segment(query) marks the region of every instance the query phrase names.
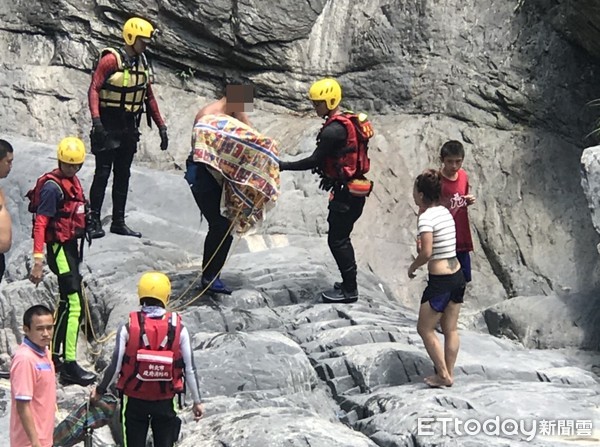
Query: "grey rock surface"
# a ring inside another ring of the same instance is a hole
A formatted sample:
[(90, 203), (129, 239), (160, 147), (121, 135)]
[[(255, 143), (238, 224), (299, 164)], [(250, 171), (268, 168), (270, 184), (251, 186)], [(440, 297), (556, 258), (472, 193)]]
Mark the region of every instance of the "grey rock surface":
[[(528, 349), (515, 342), (472, 331), (468, 313), (460, 319), (462, 348), (457, 361), (455, 386), (448, 389), (428, 389), (421, 380), (434, 371), (416, 330), (416, 307), (408, 307), (392, 295), (388, 283), (366, 269), (360, 269), (361, 299), (354, 305), (321, 304), (319, 291), (331, 287), (338, 274), (327, 249), (325, 237), (309, 234), (262, 231), (279, 225), (275, 211), (264, 226), (236, 241), (222, 276), (235, 290), (231, 296), (201, 295), (198, 286), (201, 246), (207, 223), (199, 224), (197, 209), (181, 175), (140, 168), (133, 171), (132, 200), (127, 222), (147, 235), (140, 240), (110, 234), (89, 246), (82, 270), (96, 333), (89, 345), (80, 336), (79, 360), (100, 372), (107, 363), (114, 344), (112, 333), (136, 305), (136, 282), (142, 272), (152, 268), (165, 271), (172, 277), (173, 291), (170, 307), (180, 312), (190, 332), (207, 416), (195, 424), (188, 405), (180, 414), (184, 421), (181, 445), (248, 447), (279, 446), (350, 446), (517, 445), (560, 446), (578, 439), (595, 443), (598, 432), (578, 433), (538, 432), (530, 443), (528, 432), (507, 431), (489, 436), (474, 432), (467, 435), (452, 425), (445, 435), (437, 420), (429, 430), (426, 418), (455, 418), (460, 421), (513, 420), (539, 423), (543, 420), (583, 421), (599, 427), (600, 388), (595, 370), (600, 362), (598, 353), (568, 349), (541, 351)], [(50, 274), (36, 290), (26, 279), (25, 266), (31, 247), (26, 209), (8, 204), (16, 223), (15, 241), (9, 260), (9, 276), (0, 293), (0, 305), (2, 370), (7, 371), (7, 359), (21, 337), (20, 322), (24, 308), (38, 301), (52, 304), (57, 295), (56, 279)], [(22, 168), (48, 170), (56, 163), (51, 156), (39, 157), (40, 151), (51, 155), (53, 147), (39, 144), (19, 149), (19, 162), (2, 186), (12, 198), (35, 179)], [(74, 386), (59, 389), (59, 418), (88, 396), (87, 390)], [(104, 428), (95, 433), (95, 445), (113, 445), (111, 430)], [(7, 425), (7, 394), (0, 398), (0, 427)], [(93, 163), (91, 159), (81, 171), (84, 184), (89, 181)], [(317, 225), (323, 225), (323, 215), (316, 215)]]
[[(595, 113), (582, 105), (600, 96), (596, 78), (598, 63), (593, 46), (595, 29), (584, 20), (597, 16), (594, 2), (547, 2), (531, 0), (508, 3), (485, 1), (404, 2), (381, 0), (362, 5), (348, 0), (268, 3), (252, 1), (183, 2), (141, 2), (61, 0), (8, 3), (0, 6), (5, 21), (0, 33), (0, 47), (6, 56), (0, 68), (0, 132), (51, 142), (71, 133), (87, 136), (90, 126), (86, 94), (97, 49), (121, 44), (120, 26), (130, 13), (145, 13), (163, 32), (149, 53), (157, 72), (155, 91), (170, 131), (171, 149), (160, 153), (158, 133), (144, 127), (137, 163), (168, 169), (180, 169), (189, 149), (190, 128), (196, 109), (213, 98), (227, 76), (251, 80), (257, 87), (257, 112), (251, 117), (258, 128), (279, 141), (283, 157), (310, 152), (319, 124), (304, 115), (310, 106), (304, 96), (309, 83), (325, 74), (337, 76), (344, 86), (345, 106), (370, 111), (378, 134), (371, 148), (376, 189), (355, 235), (361, 250), (361, 264), (387, 280), (393, 293), (406, 303), (415, 303), (417, 292), (394, 267), (409, 260), (413, 245), (415, 212), (410, 193), (412, 178), (425, 167), (437, 165), (439, 146), (451, 137), (466, 142), (466, 166), (479, 202), (471, 211), (476, 247), (474, 263), (475, 275), (470, 301), (479, 309), (511, 296), (586, 291), (596, 287), (597, 253), (590, 247), (599, 240), (590, 223), (576, 174), (583, 136), (590, 132)], [(273, 232), (289, 231), (322, 235), (326, 228), (314, 226), (325, 211), (325, 200), (315, 207), (316, 182), (310, 174), (285, 174), (284, 189), (296, 188), (294, 206), (282, 206)], [(392, 247), (382, 259), (380, 245)], [(360, 244), (366, 237), (379, 243)]]
[(587, 200), (592, 222), (596, 231), (600, 233), (600, 216), (598, 211), (600, 207), (600, 146), (593, 146), (585, 149), (582, 154), (580, 167), (582, 178), (581, 183)]
[(597, 350), (600, 342), (600, 335), (597, 329), (600, 321), (600, 311), (597, 305), (595, 295), (580, 294), (573, 296), (560, 296), (556, 295), (517, 297), (492, 306), (484, 311), (484, 315), (490, 334), (505, 337), (522, 342), (527, 347), (544, 349), (551, 348), (574, 347)]
[(548, 2), (544, 0), (534, 0), (532, 1), (520, 1), (520, 6), (525, 4), (544, 14), (546, 20), (549, 22), (568, 39), (587, 50), (589, 53), (596, 57), (600, 57), (600, 46), (597, 41), (598, 31), (594, 24), (600, 19), (600, 5), (593, 0), (561, 0), (554, 2)]
[[(15, 167), (9, 179), (1, 182), (13, 217), (15, 241), (0, 294), (0, 369), (6, 370), (11, 350), (20, 339), (20, 317), (29, 304), (55, 301), (57, 286), (50, 274), (37, 289), (25, 280), (30, 250), (30, 220), (23, 197), (35, 178), (53, 165), (54, 145), (66, 134), (88, 135), (90, 123), (86, 94), (95, 55), (103, 46), (120, 45), (120, 26), (130, 13), (143, 13), (157, 23), (163, 34), (149, 52), (157, 74), (155, 91), (170, 131), (170, 151), (160, 153), (158, 131), (144, 128), (133, 174), (127, 212), (129, 224), (146, 235), (140, 241), (110, 236), (91, 245), (83, 269), (97, 334), (110, 334), (135, 304), (135, 280), (147, 268), (163, 269), (172, 274), (179, 305), (189, 304), (183, 315), (194, 334), (209, 413), (203, 422), (184, 424), (184, 444), (263, 446), (267, 439), (282, 445), (354, 445), (518, 445), (522, 439), (415, 436), (415, 415), (427, 414), (420, 402), (429, 397), (436, 412), (449, 407), (462, 417), (474, 414), (512, 417), (516, 407), (528, 418), (539, 405), (559, 419), (596, 417), (598, 387), (590, 370), (598, 363), (592, 353), (573, 354), (576, 347), (597, 349), (598, 225), (595, 210), (597, 191), (593, 162), (584, 166), (583, 195), (579, 177), (581, 149), (594, 138), (583, 139), (592, 129), (596, 111), (583, 106), (599, 96), (597, 6), (593, 0), (437, 1), (279, 1), (147, 2), (111, 0), (0, 2), (0, 50), (0, 136), (16, 143)], [(284, 160), (310, 154), (320, 122), (311, 117), (305, 95), (310, 82), (325, 75), (337, 76), (344, 88), (344, 106), (369, 111), (377, 133), (371, 148), (375, 189), (353, 234), (359, 265), (360, 303), (340, 308), (317, 303), (318, 293), (339, 278), (326, 246), (326, 198), (310, 173), (283, 173), (281, 200), (262, 226), (236, 243), (223, 277), (239, 290), (231, 297), (200, 297), (194, 287), (183, 293), (198, 274), (205, 227), (180, 172), (189, 149), (190, 127), (198, 107), (215, 98), (226, 77), (250, 80), (257, 86), (257, 104), (251, 118), (258, 129), (278, 140)], [(405, 270), (414, 254), (416, 210), (411, 197), (412, 179), (425, 167), (437, 166), (439, 146), (450, 137), (466, 142), (466, 167), (478, 203), (470, 209), (475, 248), (473, 256), (474, 282), (469, 285), (461, 325), (465, 330), (456, 386), (441, 395), (416, 384), (432, 368), (414, 331), (415, 313), (426, 275), (409, 282)], [(82, 360), (103, 368), (112, 348), (109, 342), (87, 351), (82, 340)], [(568, 347), (568, 351), (536, 352), (467, 331), (482, 330), (523, 342), (526, 347)], [(375, 411), (360, 400), (396, 390), (401, 397), (392, 404), (410, 410), (388, 410), (379, 398)], [(241, 358), (240, 367), (218, 380), (219, 363), (230, 356)], [(83, 185), (91, 185), (93, 157), (82, 170)], [(532, 445), (562, 445), (564, 440), (538, 437)], [(281, 433), (263, 432), (262, 427), (281, 418)], [(109, 198), (103, 214), (105, 226), (111, 221)], [(486, 398), (488, 391), (506, 405), (492, 405)], [(278, 356), (274, 366), (268, 361), (270, 346)], [(68, 395), (61, 410), (74, 399)]]

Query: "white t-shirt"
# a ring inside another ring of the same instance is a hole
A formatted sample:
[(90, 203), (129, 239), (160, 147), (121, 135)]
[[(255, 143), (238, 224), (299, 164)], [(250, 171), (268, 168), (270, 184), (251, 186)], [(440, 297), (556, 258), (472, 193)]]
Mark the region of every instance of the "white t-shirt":
[(431, 260), (452, 258), (456, 256), (456, 232), (454, 220), (448, 209), (443, 206), (435, 206), (425, 210), (418, 218), (418, 231), (419, 235), (428, 232), (433, 233), (433, 246)]

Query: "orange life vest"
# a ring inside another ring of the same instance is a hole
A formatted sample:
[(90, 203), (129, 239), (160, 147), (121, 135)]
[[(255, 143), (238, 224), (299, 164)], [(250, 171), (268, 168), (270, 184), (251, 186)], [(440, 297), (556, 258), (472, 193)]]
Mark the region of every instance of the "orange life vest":
[(345, 128), (347, 132), (347, 138), (345, 146), (337, 152), (326, 157), (320, 170), (323, 175), (333, 180), (346, 182), (353, 179), (362, 178), (370, 170), (370, 161), (368, 155), (368, 141), (374, 134), (373, 129), (365, 114), (361, 113), (357, 115), (351, 112), (345, 112), (329, 117), (323, 127), (317, 138), (319, 142), (321, 131), (334, 121), (341, 123)]
[(30, 201), (28, 208), (30, 212), (34, 213), (33, 220), (35, 223), (35, 215), (40, 202), (40, 195), (43, 187), (47, 181), (53, 181), (61, 190), (62, 194), (62, 198), (59, 203), (57, 213), (55, 217), (51, 219), (46, 231), (45, 238), (45, 242), (57, 242), (61, 243), (83, 237), (85, 233), (86, 223), (86, 202), (81, 184), (77, 176), (70, 177), (66, 177), (61, 173), (60, 169), (56, 169), (39, 177), (34, 188), (29, 191), (26, 196)]

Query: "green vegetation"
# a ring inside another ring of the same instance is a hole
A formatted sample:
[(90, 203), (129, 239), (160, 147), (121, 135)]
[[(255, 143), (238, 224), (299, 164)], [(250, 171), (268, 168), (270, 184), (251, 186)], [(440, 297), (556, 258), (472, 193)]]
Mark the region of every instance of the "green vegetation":
[(187, 81), (195, 76), (196, 70), (192, 69), (191, 67), (187, 67), (187, 69), (179, 71), (177, 75), (181, 80), (184, 85)]

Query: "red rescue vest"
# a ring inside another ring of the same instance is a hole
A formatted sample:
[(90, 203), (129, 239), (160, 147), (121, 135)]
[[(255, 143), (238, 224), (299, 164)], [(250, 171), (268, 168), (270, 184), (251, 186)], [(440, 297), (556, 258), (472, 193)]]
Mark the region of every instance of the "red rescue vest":
[(145, 400), (161, 400), (170, 399), (184, 390), (184, 364), (180, 349), (181, 317), (176, 313), (167, 313), (161, 318), (147, 318), (143, 312), (131, 312), (129, 316), (129, 336), (117, 385), (117, 389), (127, 396)]
[(355, 114), (351, 112), (344, 112), (329, 117), (323, 126), (321, 131), (317, 137), (317, 142), (320, 138), (320, 135), (323, 129), (334, 121), (340, 122), (346, 128), (347, 136), (345, 147), (336, 153), (326, 157), (321, 168), (322, 174), (331, 179), (339, 181), (347, 181), (359, 178), (363, 178), (370, 168), (370, 161), (368, 155), (368, 141), (374, 134), (373, 129), (365, 114)]
[(30, 212), (34, 213), (33, 220), (35, 223), (35, 214), (39, 205), (41, 191), (44, 185), (48, 181), (52, 181), (60, 187), (62, 193), (62, 197), (58, 205), (57, 215), (51, 219), (46, 231), (45, 238), (45, 242), (57, 242), (61, 243), (83, 237), (85, 233), (86, 223), (86, 202), (83, 189), (77, 176), (69, 177), (63, 176), (60, 169), (56, 169), (39, 177), (34, 188), (29, 191), (26, 196), (30, 201), (28, 208)]

